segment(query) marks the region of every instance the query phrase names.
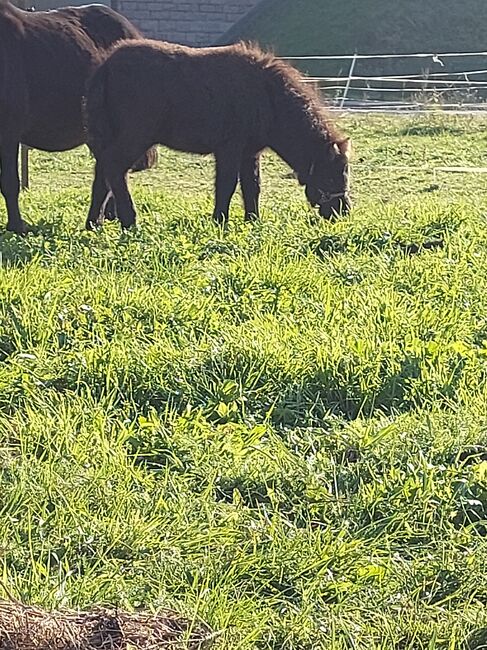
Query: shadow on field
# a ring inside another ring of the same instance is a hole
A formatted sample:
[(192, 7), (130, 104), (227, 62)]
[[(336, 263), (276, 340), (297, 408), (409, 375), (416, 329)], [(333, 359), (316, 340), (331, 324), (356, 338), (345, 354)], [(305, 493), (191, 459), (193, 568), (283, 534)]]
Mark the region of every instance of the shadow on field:
[(320, 375), (288, 389), (277, 403), (272, 413), (272, 419), (276, 424), (288, 426), (312, 425), (318, 423), (330, 413), (350, 421), (362, 416), (371, 416), (376, 410), (386, 415), (408, 411), (414, 406), (409, 394), (411, 381), (420, 375), (419, 361), (409, 359), (404, 361), (402, 371), (391, 376), (386, 376), (379, 390), (373, 393), (366, 394), (357, 387), (345, 382), (341, 387), (335, 378), (321, 379)]
[[(121, 365), (114, 364), (103, 349), (99, 349), (87, 367), (76, 364), (58, 364), (56, 373), (44, 380), (46, 387), (60, 392), (71, 391), (75, 393), (88, 390), (96, 401), (103, 399), (107, 390), (117, 389), (117, 401), (123, 402), (127, 395), (140, 412), (152, 409), (161, 412), (185, 413), (189, 405), (212, 423), (243, 422), (250, 416), (271, 421), (279, 426), (315, 426), (331, 415), (350, 420), (378, 413), (385, 415), (404, 413), (434, 399), (439, 408), (455, 400), (464, 378), (464, 361), (455, 360), (455, 368), (433, 387), (424, 375), (425, 359), (420, 349), (418, 354), (403, 351), (391, 364), (389, 357), (371, 358), (363, 365), (358, 356), (345, 356), (338, 360), (320, 360), (311, 358), (305, 368), (290, 369), (286, 361), (275, 357), (270, 364), (268, 357), (260, 351), (231, 344), (217, 359), (210, 349), (199, 359), (184, 360), (176, 357), (171, 361), (144, 356), (136, 347)], [(111, 336), (113, 322), (106, 322), (105, 335)], [(107, 367), (110, 367), (110, 387), (106, 383)], [(373, 380), (367, 379), (372, 368)], [(8, 353), (8, 339), (4, 344)]]
[(482, 628), (472, 632), (461, 647), (461, 650), (482, 650), (487, 649), (487, 628)]
[(59, 239), (59, 233), (62, 232), (62, 226), (60, 220), (54, 221), (49, 221), (42, 219), (36, 224), (32, 226), (32, 230), (27, 236), (22, 236), (6, 231), (0, 232), (0, 266), (20, 266), (28, 263), (40, 255), (43, 255), (48, 249), (51, 253), (56, 247), (56, 243)]
[(351, 252), (359, 250), (368, 250), (372, 253), (377, 254), (384, 251), (396, 251), (408, 256), (416, 255), (426, 251), (434, 251), (444, 248), (444, 238), (436, 238), (417, 243), (415, 242), (407, 242), (391, 238), (390, 233), (385, 233), (384, 235), (367, 239), (361, 234), (354, 236), (327, 235), (323, 237), (318, 241), (313, 241), (309, 242), (309, 247), (321, 260), (330, 255)]
[(54, 216), (56, 217), (51, 216), (47, 219), (42, 217), (37, 223), (32, 225), (32, 237), (41, 236), (46, 239), (53, 240), (63, 232), (65, 228), (65, 224), (61, 215)]
[(32, 245), (32, 236), (24, 237), (20, 237), (11, 233), (4, 233), (0, 235), (0, 262), (1, 266), (18, 266), (28, 263), (39, 254), (38, 248)]
[(407, 126), (401, 129), (398, 134), (402, 136), (436, 137), (442, 135), (450, 135), (457, 136), (464, 135), (465, 131), (464, 129), (446, 124), (437, 125), (425, 124), (419, 125)]

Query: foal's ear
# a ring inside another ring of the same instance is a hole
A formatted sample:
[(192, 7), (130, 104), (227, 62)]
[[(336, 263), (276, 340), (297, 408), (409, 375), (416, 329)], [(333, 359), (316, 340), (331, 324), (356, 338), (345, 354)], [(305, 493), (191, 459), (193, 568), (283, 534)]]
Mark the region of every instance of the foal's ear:
[(350, 137), (343, 140), (335, 143), (334, 143), (333, 147), (334, 147), (336, 154), (344, 156), (348, 160), (350, 160), (352, 148)]

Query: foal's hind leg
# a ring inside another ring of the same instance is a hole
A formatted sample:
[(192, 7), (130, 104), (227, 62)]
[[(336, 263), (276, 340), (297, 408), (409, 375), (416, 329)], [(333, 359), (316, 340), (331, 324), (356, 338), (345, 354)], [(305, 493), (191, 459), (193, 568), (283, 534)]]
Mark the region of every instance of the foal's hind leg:
[(225, 225), (228, 221), (228, 214), (230, 202), (237, 185), (239, 169), (239, 156), (235, 154), (235, 150), (229, 150), (216, 153), (216, 197), (215, 208), (213, 218), (218, 224)]
[(242, 159), (240, 170), (240, 180), (244, 203), (245, 215), (245, 221), (252, 221), (259, 218), (260, 173), (260, 152), (256, 154), (245, 155)]
[(6, 203), (8, 219), (7, 222), (7, 229), (18, 234), (25, 234), (29, 231), (29, 227), (22, 219), (19, 208), (19, 199), (20, 185), (18, 167), (19, 142), (2, 140), (0, 147), (0, 183), (1, 191)]
[(116, 207), (116, 211), (122, 228), (126, 229), (134, 225), (136, 221), (136, 214), (133, 202), (127, 184), (127, 175), (131, 162), (125, 164), (119, 163), (115, 157), (116, 163), (107, 161), (105, 175), (106, 181), (113, 195)]
[(102, 210), (103, 220), (114, 221), (118, 218), (116, 209), (115, 200), (112, 192), (113, 191), (109, 190), (105, 198), (104, 202), (102, 206)]
[(127, 184), (127, 174), (134, 161), (139, 159), (151, 144), (146, 142), (140, 144), (127, 141), (118, 140), (108, 147), (98, 159), (102, 166), (106, 183), (112, 192), (115, 200), (117, 214), (121, 224), (124, 229), (134, 226), (136, 221), (136, 214), (133, 202)]
[(102, 223), (104, 208), (106, 209), (106, 201), (109, 197), (107, 195), (108, 190), (103, 172), (99, 161), (97, 161), (95, 167), (95, 174), (92, 186), (91, 202), (86, 223), (86, 229), (93, 230)]
[(136, 221), (136, 213), (133, 201), (130, 194), (127, 183), (127, 169), (125, 172), (108, 176), (106, 176), (114, 197), (116, 206), (117, 214), (123, 229), (127, 229), (135, 225)]

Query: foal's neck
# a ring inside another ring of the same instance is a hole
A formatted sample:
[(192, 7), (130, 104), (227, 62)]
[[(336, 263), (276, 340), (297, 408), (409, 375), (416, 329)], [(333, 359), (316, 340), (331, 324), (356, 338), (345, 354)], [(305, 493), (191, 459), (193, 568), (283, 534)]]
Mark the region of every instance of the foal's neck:
[(289, 95), (283, 103), (276, 105), (273, 125), (271, 129), (270, 146), (296, 173), (300, 177), (306, 176), (315, 160), (317, 153), (332, 140), (332, 135), (323, 123), (323, 119), (314, 105), (310, 104), (303, 98), (298, 98)]

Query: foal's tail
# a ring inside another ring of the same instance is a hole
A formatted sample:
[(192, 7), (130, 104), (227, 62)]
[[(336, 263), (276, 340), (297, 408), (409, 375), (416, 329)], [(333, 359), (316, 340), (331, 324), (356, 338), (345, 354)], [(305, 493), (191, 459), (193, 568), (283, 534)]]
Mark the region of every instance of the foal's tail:
[[(90, 149), (96, 158), (110, 145), (117, 134), (114, 112), (109, 105), (107, 94), (110, 73), (109, 64), (105, 62), (98, 67), (88, 82), (87, 93), (83, 108), (85, 127), (87, 131), (87, 141)], [(132, 171), (141, 171), (153, 167), (157, 162), (158, 157), (156, 147), (152, 146), (132, 166)]]
[(107, 103), (107, 88), (109, 71), (107, 64), (102, 64), (96, 69), (94, 73), (88, 81), (86, 97), (83, 108), (85, 128), (87, 132), (87, 142), (89, 147), (93, 154), (97, 157), (105, 150), (115, 136), (115, 129), (110, 118), (110, 112)]
[(151, 168), (155, 166), (158, 160), (158, 156), (157, 149), (154, 145), (144, 153), (142, 157), (137, 160), (132, 166), (132, 171), (136, 172), (145, 170)]

